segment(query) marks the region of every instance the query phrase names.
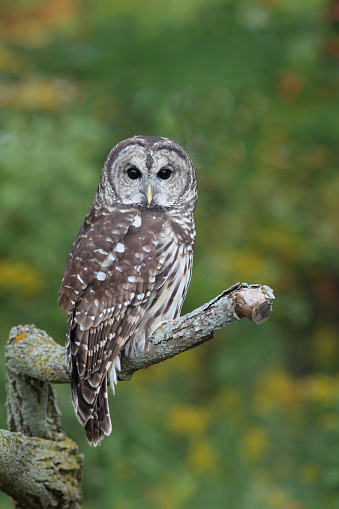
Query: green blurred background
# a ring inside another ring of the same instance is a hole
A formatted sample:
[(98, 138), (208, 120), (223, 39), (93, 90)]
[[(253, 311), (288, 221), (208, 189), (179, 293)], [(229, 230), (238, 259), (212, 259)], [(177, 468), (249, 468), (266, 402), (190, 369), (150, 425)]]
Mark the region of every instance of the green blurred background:
[[(258, 327), (247, 321), (231, 324), (207, 344), (135, 375), (130, 383), (119, 383), (116, 397), (109, 397), (114, 431), (98, 449), (90, 449), (72, 411), (68, 386), (58, 388), (65, 429), (85, 455), (84, 508), (155, 509), (207, 508), (254, 509), (337, 509), (339, 505), (339, 345), (338, 329), (339, 275), (338, 229), (339, 219), (339, 2), (320, 0), (99, 0), (14, 0), (0, 5), (0, 243), (1, 343), (4, 347), (11, 326), (33, 322), (63, 344), (67, 317), (58, 307), (56, 299), (68, 252), (95, 193), (103, 162), (114, 143), (136, 134), (167, 136), (184, 145), (196, 165), (200, 193), (196, 213), (197, 237), (193, 276), (183, 312), (191, 311), (239, 280), (272, 286), (277, 298), (270, 321)], [(0, 427), (6, 427), (3, 350), (0, 359), (1, 406)], [(0, 509), (12, 507), (9, 498), (0, 493)]]

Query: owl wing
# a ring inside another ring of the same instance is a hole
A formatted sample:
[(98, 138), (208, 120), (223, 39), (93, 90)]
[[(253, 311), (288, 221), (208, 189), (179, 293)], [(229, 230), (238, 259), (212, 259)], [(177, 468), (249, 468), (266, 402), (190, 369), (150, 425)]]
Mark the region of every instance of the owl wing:
[[(107, 372), (113, 369), (113, 380), (115, 376), (115, 368), (119, 368), (119, 353), (136, 329), (145, 312), (147, 302), (152, 292), (160, 288), (167, 279), (166, 251), (170, 249), (173, 239), (167, 239), (166, 243), (160, 241), (164, 220), (163, 215), (153, 211), (151, 215), (141, 211), (117, 209), (113, 211), (90, 211), (74, 242), (66, 267), (64, 277), (59, 291), (60, 305), (68, 314), (68, 326), (66, 340), (69, 363), (72, 367), (72, 401), (79, 420), (85, 427), (89, 439), (100, 441), (104, 433), (109, 435), (111, 428), (107, 399)], [(99, 434), (98, 429), (104, 432)]]

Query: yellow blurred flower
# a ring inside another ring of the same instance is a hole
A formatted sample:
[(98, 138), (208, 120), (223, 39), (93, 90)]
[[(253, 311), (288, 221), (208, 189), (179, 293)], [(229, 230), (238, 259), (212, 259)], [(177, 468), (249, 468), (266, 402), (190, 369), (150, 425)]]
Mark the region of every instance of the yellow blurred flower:
[(259, 460), (263, 458), (267, 452), (269, 448), (269, 439), (267, 435), (261, 428), (257, 427), (251, 427), (246, 429), (241, 439), (240, 448), (240, 452), (242, 457), (246, 460), (254, 461)]
[(305, 388), (308, 399), (315, 402), (326, 406), (330, 404), (339, 398), (339, 380), (337, 376), (332, 376), (324, 374), (318, 374), (309, 378), (306, 384), (305, 383)]
[(235, 274), (239, 274), (245, 280), (257, 277), (260, 273), (262, 269), (263, 261), (262, 257), (258, 252), (251, 250), (247, 250), (242, 253), (240, 252), (236, 253), (232, 262), (232, 270)]
[(24, 262), (15, 262), (8, 260), (0, 260), (0, 295), (5, 292), (14, 290), (20, 292), (23, 297), (29, 298), (41, 291), (43, 285), (40, 277), (37, 271), (26, 263)]
[(339, 376), (320, 373), (307, 377), (294, 378), (286, 372), (280, 370), (276, 372), (266, 372), (260, 379), (258, 383), (258, 388), (254, 397), (254, 409), (260, 414), (268, 414), (278, 408), (282, 410), (289, 411), (300, 408), (300, 406), (308, 402), (315, 403), (326, 407), (339, 399)]
[(197, 439), (192, 442), (191, 446), (191, 450), (187, 460), (188, 466), (193, 470), (198, 473), (211, 472), (215, 472), (217, 469), (217, 453), (213, 448), (208, 440), (204, 439)]
[(270, 371), (265, 373), (259, 381), (257, 391), (254, 398), (254, 406), (257, 411), (264, 414), (269, 413), (278, 406), (280, 406), (286, 409), (294, 408), (299, 402), (301, 398), (301, 388), (297, 380), (293, 379), (287, 372), (281, 370), (274, 372)]
[(185, 405), (174, 406), (169, 415), (168, 422), (168, 427), (173, 433), (184, 435), (196, 435), (203, 434), (207, 429), (211, 419), (211, 416), (207, 408)]
[(2, 84), (0, 87), (0, 106), (10, 108), (17, 110), (34, 110), (53, 111), (58, 110), (64, 105), (68, 105), (75, 101), (77, 93), (73, 84), (67, 80), (62, 80), (30, 79), (32, 80), (17, 84)]

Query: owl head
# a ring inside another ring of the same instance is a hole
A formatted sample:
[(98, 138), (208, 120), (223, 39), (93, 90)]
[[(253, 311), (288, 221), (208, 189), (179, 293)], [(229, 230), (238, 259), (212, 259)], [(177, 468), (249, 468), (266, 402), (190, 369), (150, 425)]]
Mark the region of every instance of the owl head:
[(197, 199), (197, 189), (195, 169), (189, 156), (181, 146), (167, 138), (148, 136), (136, 136), (119, 142), (110, 152), (103, 167), (96, 197), (96, 206), (119, 205), (133, 206), (144, 208), (181, 209), (194, 210)]

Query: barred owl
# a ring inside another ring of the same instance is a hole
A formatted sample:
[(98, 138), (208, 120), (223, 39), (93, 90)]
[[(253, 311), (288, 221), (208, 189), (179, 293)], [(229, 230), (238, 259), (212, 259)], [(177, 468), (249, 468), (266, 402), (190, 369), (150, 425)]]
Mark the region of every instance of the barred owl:
[(126, 355), (133, 356), (139, 348), (147, 350), (151, 334), (163, 323), (179, 316), (191, 277), (195, 234), (193, 214), (197, 199), (197, 189), (195, 171), (191, 159), (181, 146), (167, 138), (136, 136), (118, 143), (111, 151), (104, 164), (95, 198), (77, 235), (70, 252), (59, 292), (60, 307), (68, 313), (66, 340), (68, 362), (71, 369), (71, 396), (76, 416), (85, 429), (89, 444), (98, 445), (112, 430), (108, 402), (107, 386), (109, 382), (114, 392), (120, 365), (120, 354), (123, 349)]

